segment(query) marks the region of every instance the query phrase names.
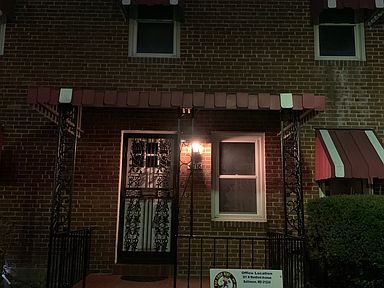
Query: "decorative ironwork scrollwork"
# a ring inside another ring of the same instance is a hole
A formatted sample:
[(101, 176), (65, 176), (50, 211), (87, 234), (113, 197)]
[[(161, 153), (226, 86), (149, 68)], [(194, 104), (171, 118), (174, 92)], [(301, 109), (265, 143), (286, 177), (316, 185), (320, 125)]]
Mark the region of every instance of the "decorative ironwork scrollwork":
[(173, 139), (161, 138), (151, 138), (142, 137), (138, 138), (128, 138), (127, 145), (127, 164), (125, 208), (124, 239), (123, 247), (125, 251), (152, 251), (163, 252), (167, 251), (168, 244), (170, 240), (170, 209), (172, 185), (173, 185), (172, 176)]
[(155, 244), (155, 248), (157, 252), (164, 252), (166, 251), (169, 239), (169, 208), (168, 203), (170, 202), (166, 199), (159, 199), (157, 203), (155, 211), (155, 215), (153, 219), (153, 223), (155, 234), (155, 238), (154, 240)]
[(302, 177), (301, 166), (300, 143), (300, 118), (298, 113), (294, 111), (281, 111), (281, 141), (282, 151), (284, 195), (285, 209), (285, 232), (290, 234), (294, 233), (300, 236), (304, 234), (304, 222)]
[(163, 139), (159, 141), (159, 162), (158, 171), (161, 173), (167, 172), (168, 175), (170, 173), (171, 165), (172, 146), (170, 145), (172, 144), (169, 139)]
[(139, 239), (140, 226), (141, 220), (140, 222), (141, 209), (140, 202), (140, 198), (131, 198), (126, 200), (126, 209), (125, 224), (124, 247), (124, 251), (136, 251)]
[(73, 184), (76, 150), (77, 141), (76, 132), (78, 125), (79, 111), (77, 107), (68, 105), (59, 106), (58, 139), (57, 160), (56, 160), (54, 189), (52, 197), (51, 233), (66, 232), (70, 230), (70, 222), (71, 208)]

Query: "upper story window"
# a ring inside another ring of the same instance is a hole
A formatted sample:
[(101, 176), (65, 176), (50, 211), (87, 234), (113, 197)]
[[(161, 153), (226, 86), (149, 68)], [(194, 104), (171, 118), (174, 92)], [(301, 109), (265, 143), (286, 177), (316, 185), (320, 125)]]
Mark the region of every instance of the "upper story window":
[(135, 8), (134, 15), (130, 20), (129, 55), (139, 57), (179, 57), (179, 41), (180, 27), (179, 22), (175, 20), (175, 16), (174, 7), (170, 6), (140, 6), (140, 5)]
[(6, 20), (4, 15), (3, 15), (1, 16), (0, 17), (0, 55), (3, 55), (4, 53), (4, 48), (5, 34)]
[(319, 24), (314, 26), (315, 36), (315, 59), (320, 60), (365, 60), (364, 28), (364, 24), (358, 20), (358, 16), (353, 9), (326, 9), (319, 15)]
[(265, 193), (265, 160), (264, 137), (264, 133), (253, 134), (241, 133), (223, 133), (219, 132), (214, 134), (213, 151), (212, 157), (213, 161), (213, 180), (212, 213), (213, 219), (227, 221), (266, 221)]

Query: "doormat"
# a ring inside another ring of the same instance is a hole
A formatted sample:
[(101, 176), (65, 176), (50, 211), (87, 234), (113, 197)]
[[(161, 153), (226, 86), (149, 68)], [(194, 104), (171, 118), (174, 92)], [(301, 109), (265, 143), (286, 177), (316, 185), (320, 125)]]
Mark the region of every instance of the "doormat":
[(167, 276), (147, 276), (133, 275), (129, 276), (127, 275), (123, 275), (122, 277), (121, 275), (121, 280), (139, 282), (151, 282), (160, 281), (164, 280), (168, 278)]

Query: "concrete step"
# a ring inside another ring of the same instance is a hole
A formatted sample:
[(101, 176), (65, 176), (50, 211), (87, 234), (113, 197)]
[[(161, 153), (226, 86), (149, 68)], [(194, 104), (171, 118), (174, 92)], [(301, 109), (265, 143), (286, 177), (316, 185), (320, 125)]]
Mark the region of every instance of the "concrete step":
[(147, 281), (157, 281), (165, 279), (171, 277), (173, 269), (173, 265), (165, 264), (115, 264), (113, 268), (113, 274), (118, 275), (122, 275), (122, 279), (126, 280), (142, 282)]

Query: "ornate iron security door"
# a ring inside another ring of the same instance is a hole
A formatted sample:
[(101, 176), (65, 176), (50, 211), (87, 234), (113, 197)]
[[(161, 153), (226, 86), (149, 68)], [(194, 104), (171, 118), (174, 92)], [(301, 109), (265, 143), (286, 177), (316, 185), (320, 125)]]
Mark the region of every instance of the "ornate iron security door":
[(177, 172), (176, 135), (172, 134), (159, 135), (139, 134), (124, 134), (123, 146), (120, 212), (119, 246), (118, 259), (120, 263), (135, 263), (156, 262), (160, 263), (171, 262), (174, 249), (173, 245), (177, 219), (176, 212), (177, 199), (176, 186)]

